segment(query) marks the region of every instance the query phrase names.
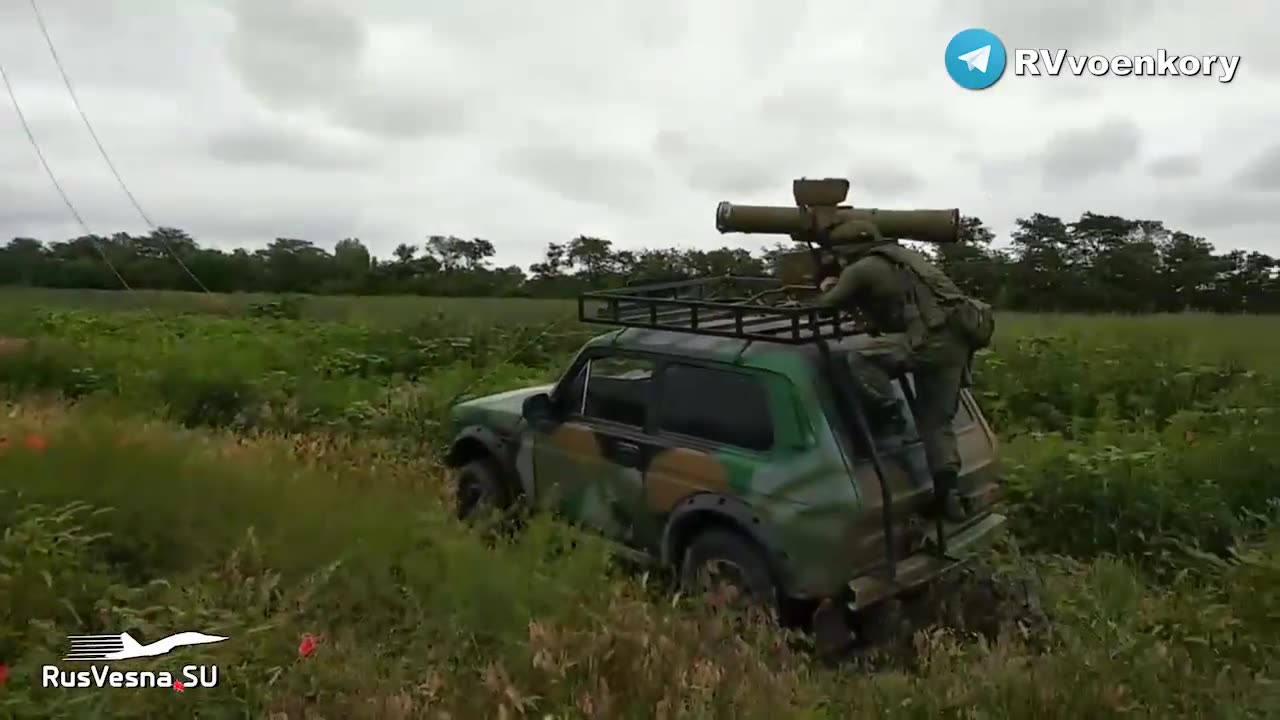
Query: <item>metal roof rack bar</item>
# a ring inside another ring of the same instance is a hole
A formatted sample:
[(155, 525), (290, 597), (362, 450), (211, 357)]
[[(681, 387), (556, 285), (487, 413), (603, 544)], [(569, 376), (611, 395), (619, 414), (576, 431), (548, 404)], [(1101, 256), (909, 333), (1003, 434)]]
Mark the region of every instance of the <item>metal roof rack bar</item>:
[[(628, 285), (622, 288), (585, 292), (578, 297), (579, 320), (586, 323), (793, 344), (842, 339), (865, 331), (846, 313), (822, 308), (812, 303), (816, 290), (808, 287), (787, 285), (777, 279), (725, 276), (690, 280)], [(588, 312), (588, 304), (594, 305), (594, 312)]]

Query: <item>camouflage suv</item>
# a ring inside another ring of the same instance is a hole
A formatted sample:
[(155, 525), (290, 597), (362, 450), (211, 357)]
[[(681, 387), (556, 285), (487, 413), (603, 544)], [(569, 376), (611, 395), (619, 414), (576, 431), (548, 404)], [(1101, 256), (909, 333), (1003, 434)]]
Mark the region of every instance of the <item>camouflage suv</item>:
[(729, 566), (747, 594), (776, 603), (814, 607), (827, 598), (855, 611), (935, 579), (1003, 526), (1005, 518), (991, 510), (997, 495), (997, 443), (970, 392), (963, 392), (955, 424), (963, 463), (961, 490), (971, 519), (954, 526), (929, 517), (933, 494), (930, 475), (909, 411), (910, 375), (897, 380), (904, 413), (883, 428), (863, 419), (846, 360), (866, 335), (809, 343), (777, 343), (742, 337), (701, 335), (671, 330), (625, 327), (588, 340), (558, 382), (461, 402), (452, 411), (457, 435), (447, 459), (458, 481), (460, 514), (467, 515), (479, 501), (503, 507), (519, 498), (615, 541), (624, 553), (674, 569), (683, 582), (693, 582), (706, 565)]

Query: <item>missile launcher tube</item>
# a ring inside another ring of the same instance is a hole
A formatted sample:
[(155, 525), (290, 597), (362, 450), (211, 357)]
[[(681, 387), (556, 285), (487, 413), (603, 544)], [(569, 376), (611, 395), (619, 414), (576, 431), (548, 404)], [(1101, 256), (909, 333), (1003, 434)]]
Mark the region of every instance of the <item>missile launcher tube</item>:
[(894, 210), (875, 208), (856, 208), (847, 206), (806, 208), (783, 206), (740, 205), (722, 201), (717, 207), (716, 228), (720, 233), (735, 233), (791, 235), (830, 230), (841, 223), (853, 220), (871, 222), (878, 228), (882, 236), (887, 238), (945, 244), (955, 243), (958, 239), (959, 221), (959, 209)]

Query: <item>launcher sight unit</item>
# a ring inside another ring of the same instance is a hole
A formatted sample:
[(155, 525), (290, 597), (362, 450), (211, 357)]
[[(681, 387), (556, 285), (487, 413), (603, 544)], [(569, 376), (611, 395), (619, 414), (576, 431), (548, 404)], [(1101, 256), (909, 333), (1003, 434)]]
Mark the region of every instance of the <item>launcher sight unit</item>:
[(786, 235), (807, 245), (809, 249), (783, 254), (778, 258), (778, 274), (789, 283), (812, 284), (821, 275), (829, 274), (838, 262), (836, 249), (839, 245), (864, 242), (865, 234), (847, 232), (852, 228), (870, 229), (884, 239), (909, 240), (945, 244), (958, 242), (959, 209), (894, 210), (877, 208), (859, 208), (844, 204), (851, 184), (847, 179), (837, 178), (814, 179), (801, 178), (793, 181), (795, 207), (733, 204), (727, 201), (719, 203), (716, 214), (716, 228), (721, 233), (767, 234)]

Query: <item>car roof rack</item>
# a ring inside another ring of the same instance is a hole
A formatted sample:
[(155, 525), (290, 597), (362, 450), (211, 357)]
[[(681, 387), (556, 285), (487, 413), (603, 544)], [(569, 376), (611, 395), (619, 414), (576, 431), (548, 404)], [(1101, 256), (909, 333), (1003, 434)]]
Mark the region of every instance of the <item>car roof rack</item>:
[(578, 315), (581, 322), (631, 328), (642, 328), (708, 336), (791, 344), (804, 344), (843, 339), (867, 332), (850, 313), (818, 307), (812, 302), (818, 291), (811, 287), (786, 284), (776, 278), (722, 276), (685, 280), (629, 285), (615, 289), (584, 292), (578, 296)]

